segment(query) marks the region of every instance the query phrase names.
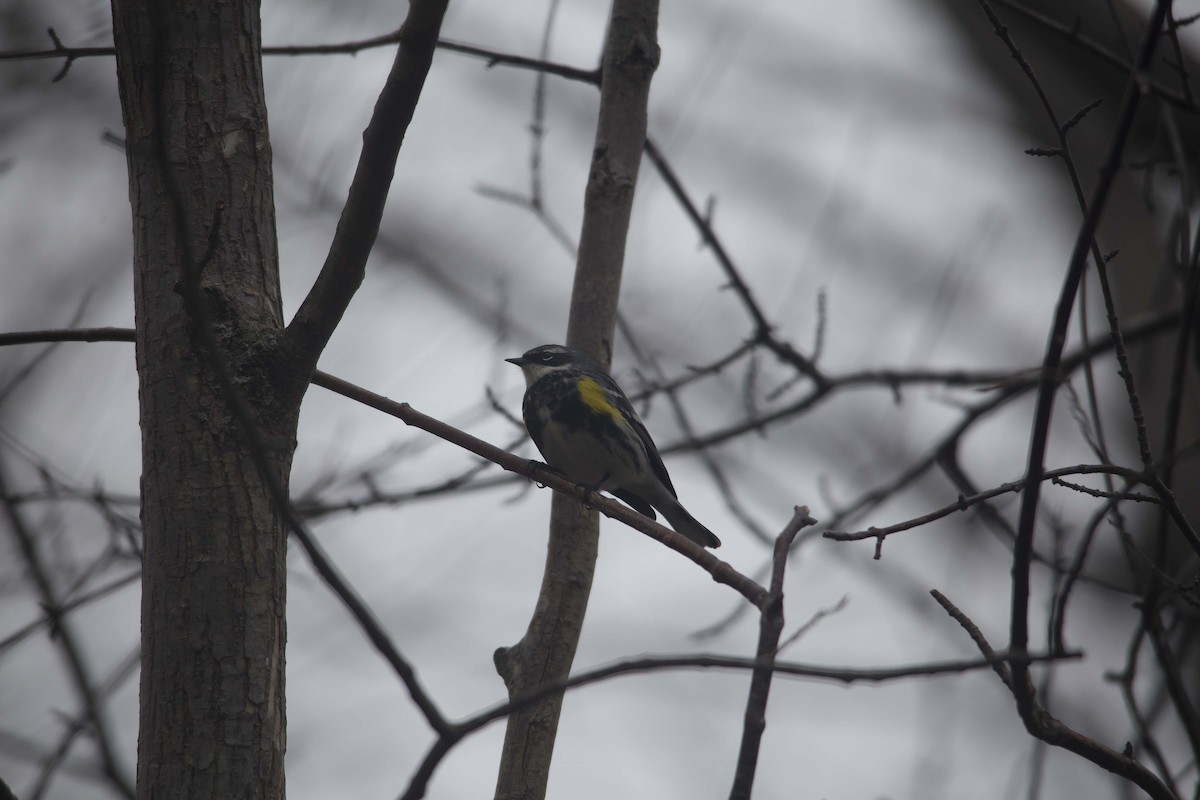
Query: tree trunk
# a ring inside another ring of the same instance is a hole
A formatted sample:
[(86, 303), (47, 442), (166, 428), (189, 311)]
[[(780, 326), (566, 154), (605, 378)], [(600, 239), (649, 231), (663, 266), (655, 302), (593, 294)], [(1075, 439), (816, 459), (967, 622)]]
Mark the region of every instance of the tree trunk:
[[(610, 362), (626, 240), (639, 168), (647, 130), (647, 105), (651, 79), (660, 59), (657, 38), (658, 2), (641, 0), (614, 0), (604, 57), (600, 108), (592, 163), (585, 198), (585, 210), (569, 318), (567, 344), (588, 353), (606, 367)], [(516, 646), (496, 651), (496, 665), (512, 699), (568, 676), (580, 635), (594, 573), (598, 541), (598, 515), (570, 497), (554, 495), (546, 567), (537, 605), (526, 634)], [(495, 796), (499, 800), (540, 800), (545, 797), (562, 700), (562, 695), (548, 697), (509, 716)]]
[[(302, 387), (270, 356), (282, 329), (269, 138), (262, 80), (259, 5), (253, 0), (195, 4), (176, 0), (113, 0), (114, 30), (133, 212), (136, 345), (142, 437), (142, 522), (144, 530), (140, 720), (137, 780), (138, 798), (283, 798), (285, 737), (284, 686), (286, 529), (270, 488), (286, 490)], [(245, 423), (236, 413), (231, 387), (261, 433), (268, 476), (259, 469)]]

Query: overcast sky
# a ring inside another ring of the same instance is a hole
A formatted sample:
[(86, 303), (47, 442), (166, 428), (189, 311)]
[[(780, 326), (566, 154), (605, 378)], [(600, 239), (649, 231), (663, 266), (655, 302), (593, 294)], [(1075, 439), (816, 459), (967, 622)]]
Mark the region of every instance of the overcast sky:
[[(713, 224), (778, 333), (811, 352), (825, 296), (822, 366), (834, 376), (865, 368), (1023, 368), (1037, 364), (1078, 219), (1067, 186), (1052, 164), (1023, 154), (1030, 142), (940, 6), (919, 0), (730, 3), (664, 2), (648, 129), (691, 193), (711, 206)], [(515, 415), (524, 386), (519, 372), (501, 359), (563, 338), (574, 260), (541, 219), (480, 189), (529, 191), (534, 74), (440, 50), (402, 151), (382, 234), (365, 281), (319, 368), (505, 445), (521, 432), (488, 406), (487, 389)], [(544, 558), (550, 492), (512, 479), (491, 489), (326, 518), (316, 528), (323, 545), (372, 607), (446, 714), (460, 718), (505, 699), (491, 653), (521, 637), (533, 608)], [(124, 154), (103, 136), (123, 130), (112, 58), (79, 59), (62, 82), (48, 83), (61, 63), (0, 64), (7, 99), (0, 111), (0, 281), (3, 330), (79, 325), (132, 327), (130, 222)], [(1004, 688), (990, 672), (871, 686), (776, 679), (756, 786), (760, 798), (1023, 798), (1034, 749)], [(890, 539), (879, 562), (870, 543), (806, 542), (788, 567), (788, 631), (846, 596), (848, 603), (784, 652), (786, 659), (835, 666), (885, 667), (975, 656), (971, 642), (926, 594), (941, 589), (1002, 648), (1007, 638), (1009, 547), (972, 517), (964, 515)], [(402, 687), (298, 552), (292, 552), (288, 624), (288, 793), (292, 799), (396, 797), (433, 739)], [(619, 678), (567, 696), (549, 794), (574, 799), (720, 797), (729, 792), (749, 674), (692, 671)], [(959, 419), (959, 407), (984, 395), (938, 388), (850, 391), (809, 413), (711, 450), (755, 523), (774, 535), (800, 503), (824, 520), (841, 504), (898, 474)], [(325, 256), (371, 109), (393, 55), (386, 48), (347, 56), (266, 59), (285, 312), (293, 314)], [(125, 344), (64, 345), (0, 408), (0, 450), (15, 484), (36, 487), (38, 463), (67, 484), (136, 495), (140, 468), (133, 347)], [(649, 161), (638, 184), (620, 308), (641, 346), (670, 377), (722, 356), (752, 333), (751, 319)], [(746, 614), (712, 638), (694, 636), (740, 607), (739, 597), (677, 554), (608, 519), (576, 669), (643, 654), (753, 654), (758, 620)], [(363, 465), (388, 492), (433, 485), (474, 463), (451, 446), (315, 387), (305, 401), (292, 485), (297, 496), (320, 484), (323, 499), (363, 497)], [(0, 655), (0, 774), (22, 798), (38, 772), (31, 754), (54, 746), (75, 706), (54, 644), (39, 634)], [(1122, 664), (1123, 638), (1105, 635), (1105, 621), (1132, 614), (1127, 601), (1092, 591), (1073, 610), (1070, 643), (1088, 649), (1086, 665), (1061, 667), (1058, 696), (1074, 725), (1120, 749), (1126, 714), (1101, 674)], [(572, 240), (578, 236), (598, 95), (592, 87), (551, 77), (547, 82), (542, 184), (547, 210)], [(405, 5), (374, 0), (265, 2), (265, 44), (331, 43), (383, 34), (399, 26)], [(452, 2), (443, 37), (509, 53), (537, 56), (547, 1)], [(725, 542), (718, 554), (746, 574), (759, 575), (770, 549), (735, 518), (697, 458), (667, 458), (681, 501)], [(133, 652), (139, 631), (136, 583), (74, 618), (98, 682)], [(1020, 477), (1027, 447), (1029, 399), (992, 419), (965, 443), (963, 458), (981, 487)], [(87, 0), (23, 1), (17, 15), (31, 33), (11, 46), (41, 47), (47, 25), (71, 46), (111, 44), (107, 5)], [(431, 798), (479, 798), (493, 791), (503, 722), (464, 741), (434, 775)], [(29, 507), (59, 568), (75, 575), (108, 540), (102, 521), (83, 507)], [(563, 0), (551, 37), (550, 59), (579, 67), (597, 65), (606, 4)], [(682, 397), (701, 434), (745, 419), (744, 367), (695, 384)], [(0, 543), (0, 640), (40, 614), (9, 540)], [(1070, 755), (1050, 759), (1046, 796), (1113, 796), (1110, 776)], [(954, 501), (956, 489), (935, 476), (856, 523), (887, 525)], [(87, 779), (96, 762), (90, 743), (79, 741), (47, 797), (111, 797)], [(137, 718), (136, 675), (114, 694), (109, 713), (132, 773)], [(664, 448), (682, 437), (668, 403), (656, 401), (644, 416)], [(764, 400), (789, 374), (764, 359), (759, 400), (769, 408), (800, 396), (803, 385)], [(1085, 445), (1067, 422), (1052, 449), (1053, 466), (1088, 460)], [(619, 337), (613, 373), (632, 392), (645, 372)], [(0, 351), (0, 376), (7, 381), (36, 351)], [(1046, 511), (1071, 516), (1082, 507), (1074, 497), (1049, 494)], [(133, 565), (116, 563), (94, 580), (126, 574)], [(1045, 596), (1033, 606), (1038, 631)]]

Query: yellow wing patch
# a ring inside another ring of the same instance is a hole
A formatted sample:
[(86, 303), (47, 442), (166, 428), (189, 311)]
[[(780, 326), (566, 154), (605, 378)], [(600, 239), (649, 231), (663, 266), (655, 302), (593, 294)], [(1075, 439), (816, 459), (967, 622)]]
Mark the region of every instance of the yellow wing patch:
[(620, 411), (611, 404), (600, 384), (595, 380), (589, 377), (583, 377), (578, 382), (577, 387), (581, 398), (585, 406), (594, 413), (611, 417), (615, 423), (622, 427), (628, 427)]

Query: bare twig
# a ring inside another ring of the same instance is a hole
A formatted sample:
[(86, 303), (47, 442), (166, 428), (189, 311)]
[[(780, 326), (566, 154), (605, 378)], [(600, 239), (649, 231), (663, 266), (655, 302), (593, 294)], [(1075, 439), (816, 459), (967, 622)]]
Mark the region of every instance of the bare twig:
[[(905, 386), (936, 385), (991, 388), (999, 391), (995, 397), (965, 413), (972, 420), (1037, 387), (1037, 370), (982, 371), (960, 370), (919, 370), (863, 370), (830, 377), (827, 384), (784, 406), (698, 436), (689, 446), (706, 447), (733, 439), (747, 432), (763, 430), (771, 425), (794, 417), (824, 402), (837, 392), (885, 386), (890, 390)], [(132, 329), (110, 327), (72, 330), (43, 330), (0, 333), (0, 346), (6, 346), (57, 341), (94, 342), (133, 342)], [(1146, 316), (1125, 325), (1124, 336), (1126, 342), (1145, 340), (1173, 330), (1180, 320), (1178, 312), (1164, 312)], [(743, 345), (707, 367), (693, 367), (687, 376), (655, 388), (677, 388), (686, 383), (727, 368), (735, 361), (754, 351), (749, 345)], [(1114, 346), (1110, 338), (1105, 337), (1080, 348), (1063, 358), (1060, 373), (1065, 376), (1087, 361), (1112, 351)], [(676, 452), (683, 448), (670, 443), (660, 448), (664, 454)], [(630, 398), (640, 401), (641, 395)]]
[(837, 603), (830, 607), (820, 608), (812, 614), (808, 620), (782, 641), (780, 642), (777, 653), (778, 654), (812, 630), (824, 619), (839, 613), (846, 608), (849, 602), (849, 595), (844, 595)]
[(605, 497), (571, 482), (537, 462), (521, 458), (417, 411), (407, 404), (396, 402), (319, 371), (312, 376), (314, 384), (396, 417), (407, 424), (424, 430), (448, 442), (478, 455), (504, 468), (580, 501), (608, 516), (634, 528), (686, 556), (710, 573), (715, 581), (732, 587), (758, 608), (765, 602), (766, 590), (708, 551), (679, 534), (634, 511), (620, 502)]
[[(45, 758), (38, 776), (27, 794), (27, 800), (42, 800), (49, 788), (54, 774), (60, 770), (75, 740), (91, 728), (91, 719), (86, 710), (67, 720), (67, 724), (58, 744)], [(140, 650), (136, 646), (116, 667), (105, 681), (96, 690), (97, 698), (102, 700), (108, 697), (137, 671), (140, 655)]]
[[(750, 534), (762, 542), (769, 542), (770, 538), (766, 530), (756, 521), (738, 498), (724, 468), (716, 457), (707, 449), (689, 447), (689, 442), (696, 437), (696, 429), (676, 389), (662, 388), (684, 438), (676, 447), (686, 450), (692, 450), (698, 454), (705, 468), (730, 512), (739, 520)], [(633, 342), (628, 336), (639, 360), (653, 371), (660, 387), (666, 383), (665, 376), (657, 360), (644, 353)], [(652, 396), (654, 390), (648, 389), (637, 396)]]
[(1190, 675), (1186, 679), (1180, 670), (1180, 661), (1173, 651), (1166, 631), (1159, 616), (1159, 609), (1151, 604), (1151, 599), (1147, 598), (1143, 603), (1143, 623), (1163, 676), (1163, 683), (1168, 696), (1175, 707), (1177, 716), (1188, 740), (1191, 753), (1200, 753), (1200, 718), (1195, 705), (1189, 695)]
[[(1178, 800), (1175, 794), (1153, 773), (1126, 753), (1119, 753), (1075, 731), (1051, 715), (1033, 696), (1032, 687), (1021, 689), (1017, 686), (1017, 680), (1028, 680), (1030, 662), (1026, 659), (1007, 661), (1007, 668), (1000, 662), (993, 659), (994, 669), (1015, 697), (1022, 693), (1029, 695), (1029, 712), (1035, 720), (1034, 724), (1026, 723), (1030, 733), (1049, 744), (1067, 749), (1107, 770), (1132, 782), (1156, 800)], [(982, 654), (989, 659), (995, 655), (986, 638), (974, 623), (941, 593), (934, 590), (932, 594), (937, 601), (969, 634)]]
[[(1019, 651), (1028, 644), (1028, 607), (1030, 596), (1029, 573), (1051, 413), (1068, 325), (1089, 249), (1118, 169), (1141, 93), (1138, 84), (1142, 72), (1147, 69), (1165, 16), (1168, 3), (1159, 1), (1151, 17), (1130, 85), (1118, 116), (1119, 122), (1101, 171), (1088, 213), (1077, 237), (1057, 306), (1038, 385), (1038, 394), (1013, 559), (1012, 625), (1010, 647)], [(1013, 682), (1019, 713), (1032, 733), (1037, 733), (1038, 724), (1033, 715), (1033, 699), (1027, 670), (1014, 664)], [(1200, 539), (1194, 545), (1200, 553)]]
[[(586, 70), (544, 60), (516, 55), (449, 40), (437, 40), (437, 48), (487, 61), (487, 67), (499, 65), (530, 70), (588, 84), (599, 85), (600, 73), (598, 69)], [(261, 51), (264, 56), (354, 55), (365, 50), (395, 46), (403, 40), (403, 28), (383, 35), (331, 44), (264, 46)], [(0, 60), (36, 60), (65, 58), (64, 66), (52, 80), (57, 82), (63, 78), (74, 61), (80, 58), (115, 56), (115, 47), (65, 47), (51, 28), (48, 32), (55, 47), (45, 50), (0, 52)]]
[[(937, 590), (931, 590), (930, 594), (955, 621), (959, 623), (971, 638), (985, 658), (992, 658), (996, 654), (976, 624), (943, 594)], [(1012, 689), (1012, 679), (1009, 669), (1003, 662), (993, 661), (992, 666), (993, 670), (1005, 685)]]
[[(537, 690), (485, 710), (455, 724), (451, 731), (435, 740), (401, 796), (401, 800), (417, 800), (425, 795), (432, 775), (443, 759), (459, 741), (495, 721), (553, 694), (620, 676), (679, 669), (702, 669), (750, 671), (763, 667), (763, 663), (757, 659), (703, 654), (699, 655), (642, 657), (624, 660), (578, 673), (565, 680), (540, 686)], [(1071, 653), (1015, 656), (1001, 651), (984, 658), (937, 662), (908, 666), (867, 669), (808, 665), (791, 662), (772, 662), (771, 668), (775, 674), (798, 678), (830, 681), (846, 685), (858, 683), (882, 683), (905, 679), (962, 673), (990, 668), (1018, 659), (1035, 663), (1079, 659), (1081, 653)]]
[[(1078, 24), (1070, 25), (1058, 22), (1043, 13), (1016, 0), (991, 0), (997, 4), (1013, 11), (1050, 32), (1076, 45), (1082, 50), (1095, 56), (1108, 66), (1117, 70), (1124, 74), (1128, 74), (1131, 68), (1130, 60), (1081, 33)], [(1194, 104), (1182, 94), (1165, 86), (1159, 82), (1147, 78), (1147, 86), (1157, 97), (1182, 108), (1194, 108)]]
[(800, 353), (789, 343), (776, 337), (772, 326), (714, 230), (708, 217), (701, 212), (684, 187), (663, 153), (651, 139), (647, 138), (645, 144), (645, 152), (703, 238), (703, 242), (711, 248), (730, 285), (741, 300), (743, 306), (751, 318), (754, 330), (753, 339), (771, 352), (779, 359), (810, 379), (818, 387), (823, 387), (828, 380), (818, 369), (813, 361)]
[(139, 570), (115, 579), (71, 600), (63, 602), (51, 612), (47, 612), (44, 616), (25, 625), (10, 634), (0, 641), (0, 654), (24, 640), (44, 627), (55, 628), (59, 620), (68, 613), (102, 598), (137, 581), (142, 574)]
[[(757, 607), (765, 600), (765, 590), (711, 553), (670, 529), (658, 524), (621, 503), (574, 484), (537, 462), (521, 458), (417, 411), (407, 404), (396, 402), (323, 372), (315, 371), (312, 378), (312, 383), (395, 417), (497, 464), (505, 469), (584, 502), (604, 514), (628, 525), (688, 557), (711, 574), (715, 581), (730, 586)], [(0, 334), (0, 346), (55, 341), (133, 341), (133, 333), (130, 329), (105, 328), (74, 331), (47, 331)]]
[(801, 529), (817, 524), (805, 507), (797, 507), (790, 522), (776, 539), (773, 558), (773, 570), (767, 602), (761, 608), (760, 631), (756, 654), (757, 665), (753, 670), (744, 718), (742, 739), (730, 794), (731, 800), (750, 800), (762, 736), (766, 726), (766, 709), (780, 637), (784, 626), (783, 583), (785, 569), (792, 543)]
[[(956, 502), (920, 516), (885, 527), (871, 527), (865, 530), (853, 532), (825, 531), (822, 536), (837, 541), (855, 541), (867, 539), (880, 539), (895, 533), (919, 527), (958, 512), (962, 512), (1001, 495), (1019, 492), (1024, 486), (1024, 480), (1018, 480), (969, 496), (960, 495)], [(1120, 476), (1132, 483), (1145, 482), (1146, 476), (1138, 470), (1112, 465), (1080, 465), (1045, 471), (1041, 479), (1061, 482), (1061, 478), (1068, 475), (1103, 474)], [(1157, 498), (1139, 495), (1137, 499), (1154, 500)], [(1080, 486), (1078, 490), (1092, 492), (1089, 488)]]
[[(1132, 742), (1132, 751), (1135, 755), (1144, 751), (1154, 763), (1163, 779), (1176, 797), (1183, 797), (1174, 781), (1166, 757), (1153, 734), (1151, 721), (1144, 712), (1137, 699), (1134, 684), (1137, 674), (1137, 665), (1142, 646), (1146, 640), (1146, 633), (1144, 625), (1139, 624), (1134, 631), (1127, 649), (1125, 670), (1118, 674), (1110, 674), (1106, 677), (1118, 684), (1136, 734)], [(1200, 789), (1200, 781), (1196, 785)]]
[[(1160, 0), (1151, 14), (1128, 87), (1118, 115), (1118, 122), (1070, 260), (1055, 314), (1042, 368), (1014, 551), (1010, 649), (1020, 652), (1028, 645), (1028, 610), (1030, 599), (1030, 568), (1046, 446), (1063, 347), (1075, 297), (1098, 224), (1118, 169), (1144, 85), (1143, 73), (1148, 69), (1169, 5), (1165, 0)], [(1020, 717), (1031, 734), (1048, 742), (1068, 749), (1106, 769), (1127, 778), (1158, 799), (1172, 797), (1170, 790), (1152, 773), (1129, 757), (1111, 750), (1079, 734), (1052, 717), (1036, 700), (1027, 664), (1013, 663), (1010, 684)], [(1200, 552), (1200, 538), (1186, 525), (1181, 529), (1193, 548)]]
[[(41, 558), (34, 533), (28, 529), (23, 517), (11, 502), (3, 502), (3, 507), (11, 533), (26, 564), (27, 573), (35, 585), (42, 605), (56, 634), (54, 638), (63, 657), (75, 691), (92, 732), (108, 783), (118, 792), (131, 800), (135, 795), (133, 781), (117, 759), (111, 731), (80, 645), (58, 599), (57, 592)], [(8, 496), (7, 479), (0, 464), (0, 497)]]

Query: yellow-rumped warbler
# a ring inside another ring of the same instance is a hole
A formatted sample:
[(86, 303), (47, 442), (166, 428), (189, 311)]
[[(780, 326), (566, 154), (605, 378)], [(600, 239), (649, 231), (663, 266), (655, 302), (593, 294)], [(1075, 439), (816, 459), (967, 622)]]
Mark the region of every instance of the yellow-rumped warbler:
[(663, 461), (640, 418), (616, 382), (592, 359), (578, 351), (560, 345), (544, 345), (532, 349), (517, 358), (505, 359), (521, 368), (527, 384), (522, 406), (523, 419), (531, 436), (547, 463), (580, 485), (607, 491), (652, 520), (657, 508), (676, 531), (704, 547), (720, 547), (720, 540), (686, 511), (679, 502)]

